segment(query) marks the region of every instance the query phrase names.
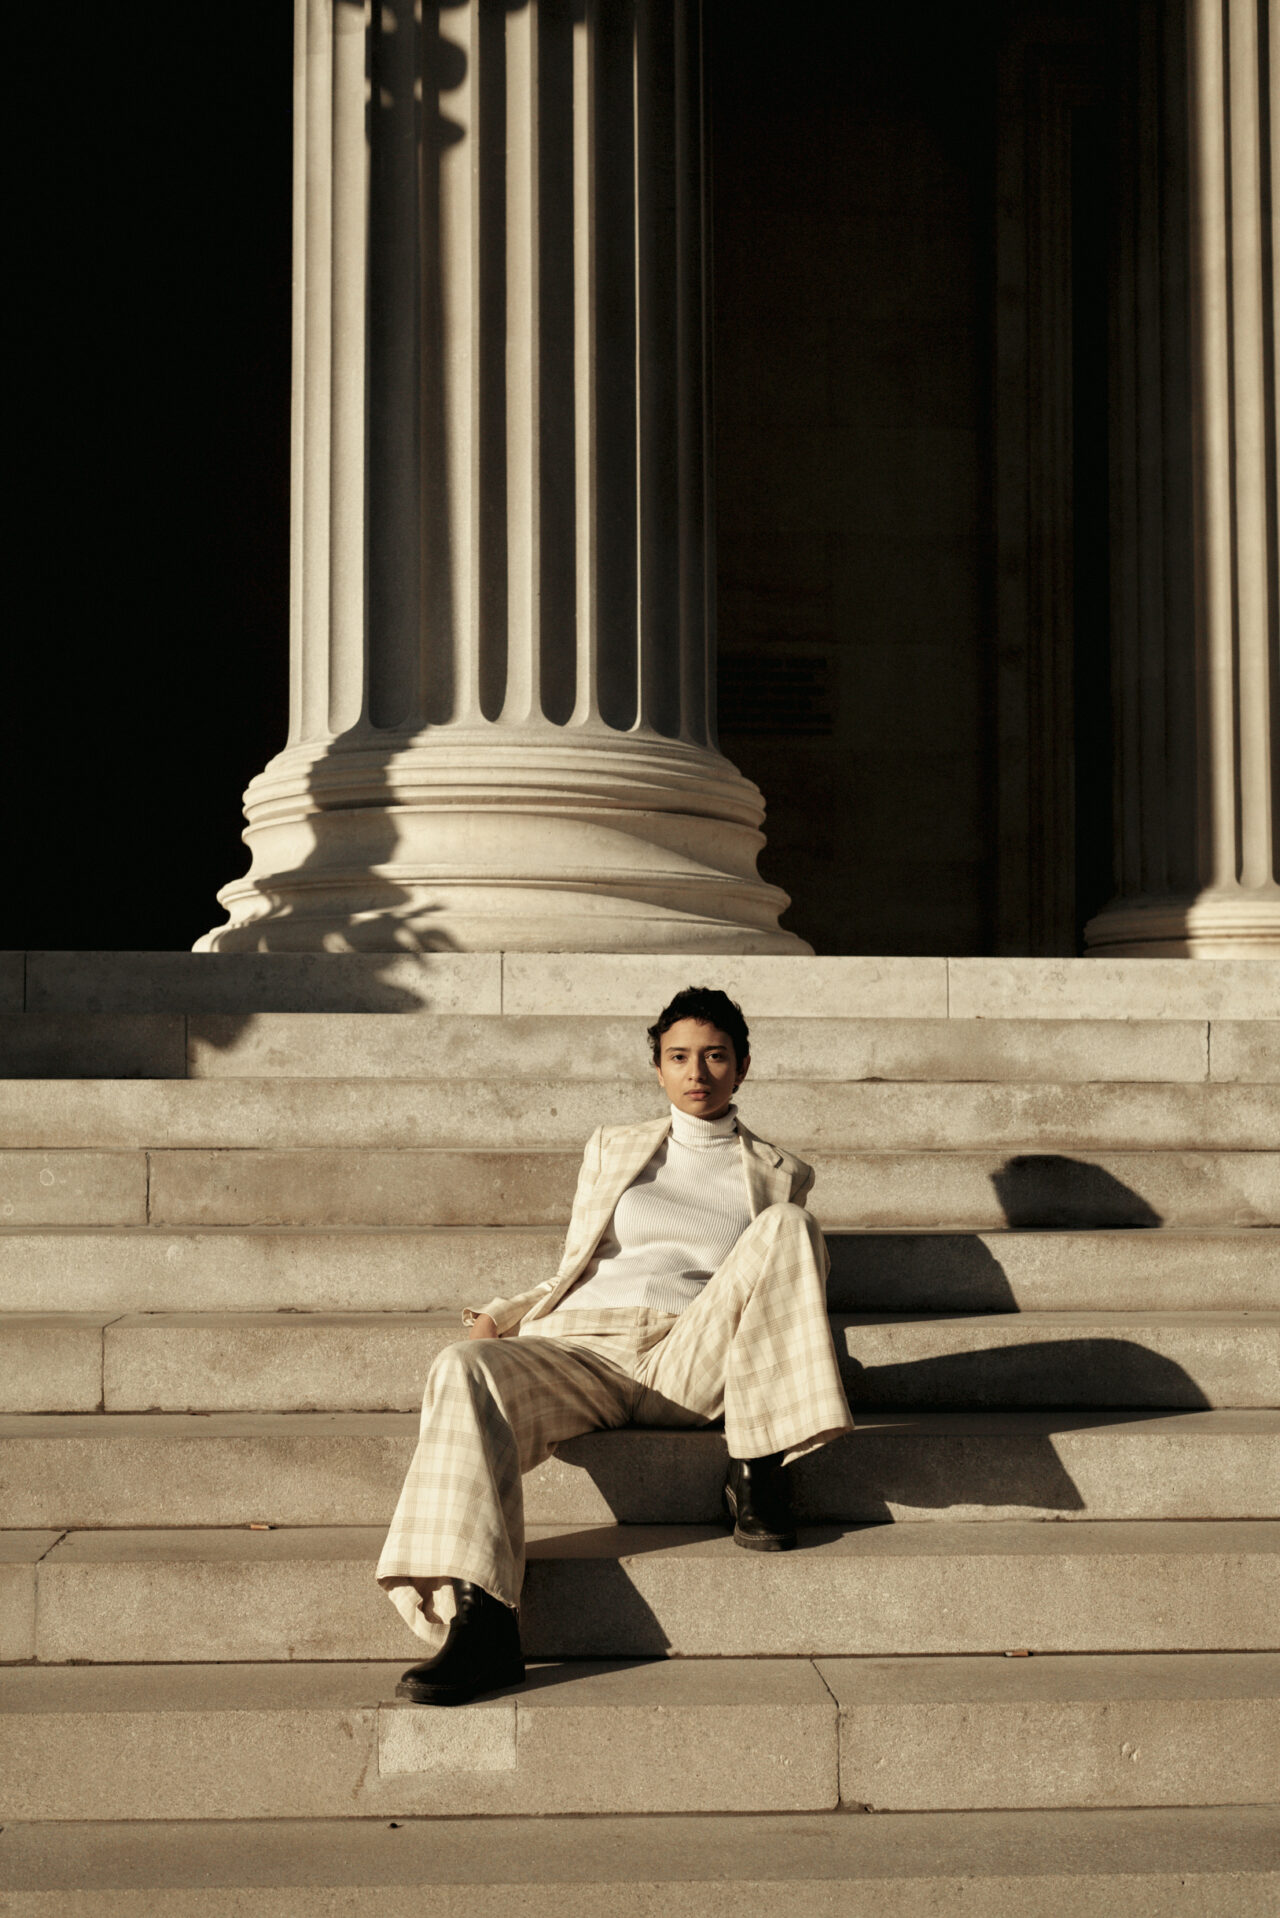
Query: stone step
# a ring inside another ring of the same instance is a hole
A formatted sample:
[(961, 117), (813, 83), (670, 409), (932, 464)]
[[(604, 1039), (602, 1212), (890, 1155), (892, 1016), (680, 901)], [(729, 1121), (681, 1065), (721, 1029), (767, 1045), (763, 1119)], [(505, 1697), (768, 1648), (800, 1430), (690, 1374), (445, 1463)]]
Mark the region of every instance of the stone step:
[[(0, 1151), (0, 1228), (85, 1225), (244, 1226), (554, 1226), (563, 1232), (571, 1206), (581, 1151), (498, 1152), (403, 1149), (320, 1148), (309, 1150)], [(813, 1209), (824, 1226), (899, 1229), (1036, 1227), (1080, 1229), (1159, 1226), (1251, 1228), (1280, 1224), (1280, 1152), (1097, 1151), (1090, 1154), (934, 1151), (842, 1153), (810, 1151), (819, 1182)]]
[[(1258, 1411), (1151, 1415), (1039, 1413), (866, 1413), (854, 1434), (795, 1463), (790, 1473), (798, 1515), (809, 1522), (928, 1521), (1219, 1519), (1280, 1518), (1280, 1412)], [(0, 1419), (0, 1522), (9, 1527), (236, 1527), (257, 1521), (287, 1527), (387, 1523), (416, 1439), (417, 1418), (407, 1414), (160, 1414), (8, 1416)], [(722, 1433), (627, 1428), (568, 1440), (524, 1481), (530, 1521), (561, 1524), (718, 1524), (726, 1455)]]
[(94, 1011), (258, 1014), (271, 1011), (396, 1012), (628, 1017), (650, 1021), (667, 998), (690, 982), (715, 984), (742, 1002), (750, 1020), (771, 1017), (860, 1018), (1275, 1019), (1280, 1001), (1280, 963), (1270, 959), (1150, 960), (842, 956), (805, 957), (503, 953), (239, 954), (33, 951), (0, 955), (0, 992), (6, 1012)]
[[(459, 1307), (478, 1297), (518, 1294), (556, 1270), (564, 1235), (563, 1224), (540, 1227), (390, 1227), (0, 1228), (0, 1310), (91, 1312), (222, 1310), (412, 1311)], [(835, 1310), (996, 1312), (1070, 1310), (1280, 1311), (1280, 1232), (1258, 1228), (1162, 1230), (829, 1231), (831, 1305)]]
[[(665, 1109), (656, 1085), (637, 1080), (479, 1079), (470, 1074), (424, 1084), (410, 1078), (5, 1080), (0, 1085), (0, 1149), (117, 1150), (140, 1148), (381, 1149), (428, 1147), (517, 1152), (531, 1145), (577, 1153), (604, 1116), (616, 1124), (651, 1119)], [(1269, 1084), (823, 1083), (794, 1078), (748, 1085), (741, 1100), (744, 1120), (756, 1133), (802, 1152), (884, 1150), (947, 1152), (981, 1149), (1240, 1151), (1275, 1148), (1278, 1092)]]
[[(929, 1152), (823, 1153), (812, 1153), (818, 1184), (813, 1210), (823, 1225), (873, 1227), (968, 1226), (1256, 1226), (1280, 1224), (1280, 1152), (1098, 1152), (1085, 1159), (1060, 1154)], [(566, 1225), (581, 1153), (331, 1149), (312, 1151), (155, 1151), (149, 1154), (148, 1220), (157, 1225), (350, 1224), (405, 1225)]]
[(148, 1220), (148, 1165), (146, 1152), (48, 1152), (16, 1150), (0, 1152), (0, 1227), (84, 1225), (109, 1226), (145, 1225)]
[(36, 1567), (63, 1535), (59, 1530), (0, 1530), (0, 1663), (26, 1661), (35, 1656)]
[[(833, 1327), (851, 1406), (859, 1408), (1206, 1407), (1274, 1407), (1280, 1404), (1280, 1314), (1146, 1312), (883, 1316), (833, 1314)], [(114, 1332), (105, 1334), (108, 1356)]]
[(821, 1812), (741, 1816), (677, 1815), (426, 1820), (180, 1821), (15, 1824), (4, 1830), (0, 1870), (8, 1918), (219, 1918), (252, 1913), (255, 1918), (438, 1918), (656, 1918), (820, 1918), (934, 1918), (963, 1910), (985, 1918), (1099, 1918), (1122, 1910), (1140, 1918), (1260, 1918), (1280, 1886), (1280, 1822), (1274, 1807), (1235, 1807), (912, 1814), (876, 1818)]
[(847, 1808), (896, 1812), (1105, 1806), (1265, 1804), (1276, 1795), (1276, 1754), (1280, 1747), (1280, 1658), (1273, 1654), (1180, 1654), (1169, 1655), (1006, 1658), (832, 1659), (816, 1663), (840, 1710), (840, 1800)]
[[(806, 1018), (754, 1019), (751, 1024), (751, 1086), (777, 1081), (1038, 1082), (1275, 1082), (1280, 1079), (1280, 1021), (1013, 1020)], [(254, 1019), (189, 1019), (184, 1075), (163, 1070), (154, 1077), (292, 1077), (463, 1080), (482, 1078), (653, 1082), (648, 1043), (641, 1020), (574, 1016), (419, 1017), (409, 1021), (394, 1015), (267, 1015)], [(50, 1030), (48, 1054), (54, 1061), (84, 1061), (84, 1077), (100, 1076), (91, 1044), (60, 1028)], [(0, 1076), (5, 1076), (5, 1030), (0, 1022)]]
[[(521, 1622), (526, 1652), (536, 1658), (887, 1656), (1044, 1652), (1247, 1651), (1280, 1649), (1280, 1521), (973, 1523), (941, 1522), (801, 1531), (801, 1549), (776, 1556), (742, 1551), (720, 1527), (530, 1526)], [(71, 1531), (26, 1567), (35, 1597), (35, 1655), (41, 1663), (181, 1663), (392, 1659), (411, 1653), (416, 1642), (372, 1578), (383, 1528)]]
[[(346, 1314), (277, 1311), (272, 1313), (0, 1314), (0, 1411), (389, 1411), (417, 1409), (428, 1368), (440, 1350), (464, 1337), (457, 1312)], [(833, 1332), (853, 1407), (1271, 1407), (1280, 1405), (1280, 1313), (1178, 1313), (1146, 1311), (912, 1316), (834, 1315)]]
[[(0, 1786), (7, 1817), (28, 1819), (439, 1816), (568, 1813), (751, 1812), (834, 1808), (838, 1802), (838, 1711), (831, 1693), (808, 1660), (662, 1660), (636, 1665), (533, 1665), (525, 1687), (455, 1711), (407, 1706), (394, 1698), (404, 1661), (386, 1664), (19, 1668), (0, 1673), (0, 1707), (6, 1726)], [(1217, 1715), (1244, 1724), (1250, 1715), (1243, 1699), (1231, 1713), (1231, 1674), (1201, 1687), (1223, 1696)]]
[(0, 1789), (8, 1820), (334, 1818), (805, 1811), (833, 1808), (891, 1811), (1260, 1804), (1273, 1792), (1280, 1723), (1280, 1656), (1189, 1654), (1016, 1659), (661, 1660), (638, 1665), (534, 1664), (524, 1686), (451, 1713), (395, 1701), (400, 1664), (27, 1667), (0, 1672), (0, 1709), (6, 1722)]
[[(253, 1016), (55, 1012), (0, 1016), (0, 1078), (340, 1078), (435, 1081), (464, 1078), (653, 1081), (643, 1024), (634, 1019), (537, 1016), (274, 1013)], [(863, 1019), (761, 1019), (752, 1021), (752, 1085), (768, 1080), (1030, 1081), (1276, 1082), (1280, 1077), (1280, 1021)]]

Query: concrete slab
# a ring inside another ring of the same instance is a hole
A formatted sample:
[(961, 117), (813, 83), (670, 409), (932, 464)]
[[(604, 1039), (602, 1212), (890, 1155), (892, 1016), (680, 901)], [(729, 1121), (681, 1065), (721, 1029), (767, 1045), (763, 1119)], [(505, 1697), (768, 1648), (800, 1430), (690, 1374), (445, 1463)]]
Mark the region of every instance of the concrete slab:
[(186, 1229), (50, 1228), (39, 1231), (0, 1229), (0, 1309), (135, 1311), (181, 1311), (197, 1303), (205, 1310), (316, 1310), (416, 1311), (446, 1307), (457, 1312), (463, 1302), (524, 1291), (555, 1271), (563, 1244), (564, 1225), (546, 1227), (318, 1228), (204, 1226)]
[(503, 1014), (602, 1015), (653, 1020), (669, 998), (691, 982), (713, 983), (741, 1003), (748, 1019), (794, 1016), (826, 1018), (943, 1018), (947, 1016), (947, 961), (939, 958), (807, 957), (507, 953), (503, 957)]
[(932, 1918), (967, 1907), (987, 1918), (1093, 1918), (1121, 1908), (1139, 1918), (1259, 1918), (1280, 1885), (1280, 1820), (1269, 1806), (1175, 1809), (912, 1814), (880, 1818), (817, 1813), (739, 1817), (675, 1816), (480, 1820), (175, 1822), (12, 1825), (0, 1840), (0, 1876), (14, 1918), (193, 1918), (223, 1918), (235, 1908), (259, 1918), (313, 1918), (321, 1910), (348, 1918), (484, 1918), (597, 1918), (604, 1910), (626, 1918), (775, 1918), (781, 1902), (797, 1918)]
[(833, 1326), (852, 1407), (1064, 1407), (1272, 1407), (1280, 1405), (1280, 1313), (1157, 1312), (1058, 1312), (898, 1317), (838, 1315)]
[(1215, 1020), (1210, 1029), (1210, 1076), (1214, 1081), (1270, 1083), (1280, 1082), (1280, 1015), (1266, 1021), (1246, 1022)]
[(69, 1533), (61, 1542), (63, 1558), (43, 1563), (37, 1597), (36, 1656), (43, 1662), (125, 1663), (394, 1658), (411, 1650), (415, 1642), (372, 1579), (380, 1537), (374, 1530), (326, 1527), (265, 1532), (201, 1529)]
[(1273, 1654), (1218, 1655), (1181, 1653), (1174, 1656), (821, 1660), (817, 1668), (840, 1704), (842, 1801), (851, 1808), (901, 1811), (1123, 1805), (1259, 1804), (1274, 1794), (1280, 1734), (1280, 1659)]
[(624, 1656), (664, 1650), (673, 1656), (820, 1655), (829, 1648), (857, 1657), (1009, 1651), (1276, 1650), (1280, 1594), (1280, 1525), (1272, 1523), (999, 1523), (975, 1525), (942, 1521), (801, 1534), (806, 1549), (776, 1557), (741, 1552), (725, 1534), (676, 1536), (659, 1527), (532, 1537), (521, 1619), (531, 1643), (553, 1656)]
[(143, 1225), (147, 1219), (147, 1161), (142, 1151), (74, 1151), (0, 1150), (0, 1227), (31, 1225)]
[(864, 1084), (837, 1086), (757, 1086), (741, 1101), (745, 1121), (762, 1136), (817, 1150), (911, 1149), (944, 1152), (1003, 1147), (1022, 1153), (1057, 1147), (1074, 1152), (1098, 1150), (1273, 1150), (1277, 1135), (1277, 1097), (1269, 1086), (1103, 1084), (1058, 1085), (1044, 1084)]
[(833, 1808), (838, 1799), (837, 1711), (830, 1692), (805, 1660), (664, 1661), (636, 1666), (532, 1666), (526, 1686), (458, 1710), (413, 1707), (393, 1699), (402, 1663), (317, 1666), (29, 1667), (0, 1675), (6, 1738), (0, 1765), (0, 1798), (10, 1819), (424, 1816), (807, 1810)]
[(824, 1150), (809, 1154), (818, 1178), (810, 1207), (824, 1225), (868, 1228), (997, 1227), (1113, 1228), (1165, 1225), (1251, 1227), (1280, 1224), (1280, 1152), (1123, 1152), (1119, 1151), (982, 1153), (938, 1150), (934, 1152), (829, 1153)]
[[(944, 1151), (839, 1153), (811, 1152), (818, 1180), (812, 1208), (823, 1225), (889, 1228), (1048, 1226), (1073, 1228), (1174, 1225), (1253, 1227), (1280, 1224), (1280, 1152), (1220, 1152), (968, 1153)], [(567, 1225), (581, 1152), (502, 1152), (333, 1148), (313, 1151), (157, 1150), (150, 1154), (150, 1220), (157, 1225), (498, 1225)]]
[(107, 1315), (91, 1313), (40, 1314), (36, 1313), (0, 1313), (0, 1411), (8, 1414), (94, 1411), (102, 1404), (102, 1333)]
[[(188, 1022), (191, 1077), (310, 1077), (444, 1080), (477, 1075), (524, 1079), (653, 1082), (643, 1019), (548, 1015), (454, 1016), (363, 1014), (194, 1015)], [(1059, 1021), (814, 1018), (751, 1019), (751, 1086), (779, 1080), (1032, 1081), (1204, 1081), (1207, 1076), (1207, 1022)]]
[(186, 1076), (185, 1019), (179, 1014), (30, 1013), (0, 1017), (0, 1079), (182, 1078)]
[[(1280, 1314), (1143, 1312), (882, 1316), (837, 1314), (833, 1330), (853, 1406), (1035, 1407), (1040, 1406), (1270, 1407), (1280, 1405)], [(465, 1336), (457, 1311), (412, 1314), (206, 1313), (122, 1314), (102, 1336), (100, 1392), (106, 1411), (388, 1411), (417, 1409), (429, 1367), (441, 1349)], [(97, 1398), (80, 1405), (13, 1405), (8, 1410), (91, 1409)], [(64, 1322), (49, 1318), (51, 1335)], [(26, 1333), (34, 1351), (40, 1335)]]
[(883, 1520), (983, 1523), (1033, 1519), (1061, 1521), (1268, 1518), (1280, 1517), (1280, 1416), (1272, 1412), (1216, 1412), (1163, 1415), (1120, 1414), (911, 1412), (898, 1415), (860, 1412), (856, 1433), (791, 1468), (797, 1513), (811, 1521)]
[[(888, 1230), (844, 1230), (827, 1235), (833, 1267), (827, 1293), (834, 1311), (944, 1312), (1142, 1311), (1150, 1307), (1188, 1311), (1280, 1311), (1280, 1233), (1264, 1227), (1250, 1229), (1072, 1230), (1060, 1227), (1038, 1230), (892, 1232)], [(1059, 1171), (1071, 1178), (1071, 1162)]]
[(159, 1225), (283, 1225), (468, 1226), (555, 1225), (563, 1235), (571, 1207), (582, 1151), (505, 1153), (398, 1150), (373, 1151), (336, 1149), (305, 1151), (155, 1151), (150, 1156), (150, 1220)]
[(376, 1526), (390, 1515), (413, 1447), (416, 1421), (411, 1415), (306, 1414), (291, 1416), (221, 1414), (202, 1416), (128, 1415), (0, 1418), (0, 1512), (6, 1525), (18, 1525), (36, 1511), (68, 1513), (67, 1523), (84, 1527), (302, 1525), (352, 1524)]
[(183, 952), (31, 952), (26, 955), (26, 1007), (28, 1011), (251, 1014), (274, 1011), (496, 1013), (501, 1010), (501, 956), (495, 953), (357, 954), (307, 953), (214, 954)]
[(36, 1655), (36, 1566), (62, 1535), (58, 1530), (19, 1529), (0, 1531), (0, 1664), (30, 1659)]
[[(1027, 1646), (1035, 1652), (1274, 1650), (1280, 1616), (1280, 1522), (955, 1523), (941, 1522), (802, 1532), (802, 1550), (776, 1556), (742, 1552), (720, 1527), (531, 1527), (521, 1626), (528, 1656), (550, 1658), (875, 1656), (998, 1652)], [(138, 1663), (394, 1658), (416, 1643), (371, 1579), (383, 1527), (248, 1531), (71, 1532), (39, 1568), (37, 1651), (42, 1662)]]
[(1089, 1018), (1274, 1020), (1280, 1016), (1280, 962), (1273, 959), (1227, 959), (1189, 962), (1181, 959), (1032, 959), (952, 958), (947, 961), (950, 1017), (955, 1018)]
[(447, 1080), (474, 1073), (517, 1078), (652, 1081), (643, 1026), (636, 1020), (419, 1015), (407, 1022), (401, 1015), (262, 1014), (251, 1018), (194, 1017), (189, 1027), (189, 1067), (192, 1078), (276, 1077)]
[[(0, 1228), (0, 1310), (141, 1311), (268, 1311), (285, 1310), (400, 1312), (458, 1308), (496, 1293), (513, 1297), (555, 1271), (564, 1237), (563, 1223), (546, 1226), (442, 1227), (367, 1227)], [(834, 1311), (1142, 1311), (1155, 1304), (1174, 1310), (1280, 1311), (1280, 1232), (1263, 1227), (1142, 1230), (1041, 1230), (895, 1231), (836, 1227), (827, 1236), (833, 1264), (828, 1296)]]
[(325, 1314), (312, 1312), (237, 1314), (205, 1312), (127, 1315), (115, 1320), (104, 1346), (102, 1382), (105, 1409), (110, 1412), (161, 1411), (396, 1411), (420, 1407), (426, 1376), (437, 1353), (466, 1336), (457, 1310), (428, 1313)]
[[(1270, 1518), (1280, 1516), (1280, 1412), (1166, 1413), (863, 1413), (855, 1434), (796, 1463), (790, 1474), (798, 1513), (813, 1522), (1050, 1520)], [(130, 1526), (381, 1524), (389, 1517), (416, 1439), (416, 1414), (223, 1414), (137, 1414), (0, 1418), (0, 1510), (9, 1525)], [(726, 1456), (723, 1433), (626, 1429), (571, 1439), (524, 1480), (527, 1517), (543, 1524), (718, 1524)]]
[[(606, 1110), (624, 1124), (654, 1117), (661, 1111), (661, 1094), (656, 1085), (522, 1082), (486, 1082), (471, 1087), (445, 1082), (286, 1079), (10, 1081), (0, 1087), (0, 1147), (17, 1144), (65, 1147), (259, 1148), (281, 1150), (347, 1147), (398, 1149), (426, 1146), (517, 1150), (531, 1143), (580, 1151)], [(1194, 1088), (1232, 1103), (1257, 1098), (1254, 1088)]]
[[(463, 1148), (508, 1151), (537, 1146), (579, 1152), (602, 1118), (626, 1125), (661, 1116), (665, 1106), (657, 1086), (636, 1081), (492, 1080), (482, 1082), (276, 1078), (200, 1080), (9, 1080), (0, 1089), (0, 1146), (66, 1149), (195, 1148)], [(743, 1089), (742, 1117), (756, 1133), (802, 1151), (912, 1150), (942, 1152), (1003, 1148), (1011, 1150), (1273, 1150), (1277, 1136), (1277, 1098), (1274, 1087), (1248, 1084), (1103, 1085), (824, 1083), (764, 1081)]]

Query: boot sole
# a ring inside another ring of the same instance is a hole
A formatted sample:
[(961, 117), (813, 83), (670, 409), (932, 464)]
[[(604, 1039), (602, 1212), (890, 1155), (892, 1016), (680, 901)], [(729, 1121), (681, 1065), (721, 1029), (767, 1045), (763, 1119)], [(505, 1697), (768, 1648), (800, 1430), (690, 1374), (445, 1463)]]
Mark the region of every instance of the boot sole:
[(523, 1663), (518, 1667), (512, 1667), (508, 1672), (494, 1676), (485, 1683), (471, 1687), (408, 1683), (402, 1680), (396, 1686), (394, 1695), (414, 1703), (442, 1706), (457, 1705), (525, 1682), (526, 1672)]
[(733, 1542), (740, 1547), (750, 1550), (776, 1553), (795, 1549), (797, 1542), (796, 1536), (772, 1535), (753, 1536), (742, 1533), (735, 1525), (733, 1536)]

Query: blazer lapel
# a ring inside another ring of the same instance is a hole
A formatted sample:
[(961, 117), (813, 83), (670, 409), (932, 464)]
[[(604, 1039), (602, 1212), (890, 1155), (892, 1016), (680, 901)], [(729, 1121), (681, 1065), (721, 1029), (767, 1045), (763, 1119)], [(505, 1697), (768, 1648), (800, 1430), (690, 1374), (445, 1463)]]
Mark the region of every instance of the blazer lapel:
[(671, 1120), (669, 1113), (644, 1125), (631, 1128), (611, 1141), (605, 1149), (600, 1174), (587, 1205), (583, 1236), (590, 1254), (594, 1254), (599, 1239), (609, 1222), (620, 1197), (653, 1156), (670, 1132)]
[[(669, 1113), (646, 1124), (624, 1129), (605, 1144), (600, 1172), (586, 1200), (572, 1215), (566, 1253), (554, 1284), (527, 1316), (528, 1320), (542, 1317), (551, 1311), (588, 1265), (623, 1193), (648, 1163), (670, 1131), (671, 1118)], [(740, 1120), (738, 1129), (750, 1212), (753, 1218), (772, 1204), (786, 1202), (791, 1198), (792, 1176), (775, 1147), (759, 1139)]]
[(586, 1200), (571, 1218), (566, 1252), (553, 1287), (526, 1317), (531, 1319), (545, 1316), (579, 1277), (593, 1257), (620, 1197), (656, 1152), (671, 1128), (670, 1113), (641, 1126), (629, 1127), (605, 1144), (600, 1172)]
[(759, 1139), (739, 1121), (739, 1136), (742, 1149), (751, 1217), (755, 1217), (770, 1205), (790, 1201), (792, 1185), (791, 1176), (776, 1148)]

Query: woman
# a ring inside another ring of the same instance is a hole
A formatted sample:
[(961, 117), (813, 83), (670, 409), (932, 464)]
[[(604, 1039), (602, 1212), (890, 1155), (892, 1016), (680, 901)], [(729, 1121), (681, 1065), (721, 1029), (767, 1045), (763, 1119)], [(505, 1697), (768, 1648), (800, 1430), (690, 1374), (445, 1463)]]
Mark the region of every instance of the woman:
[(621, 1425), (696, 1427), (724, 1418), (729, 1460), (723, 1498), (739, 1546), (782, 1551), (796, 1544), (783, 1466), (852, 1428), (825, 1307), (826, 1253), (820, 1230), (803, 1207), (814, 1178), (809, 1166), (755, 1137), (739, 1122), (733, 1097), (749, 1069), (748, 1030), (740, 1008), (720, 990), (690, 987), (675, 996), (649, 1031), (653, 1063), (671, 1110), (644, 1124), (597, 1128), (584, 1153), (563, 1260), (555, 1277), (522, 1295), (463, 1312), (471, 1338), (440, 1353), (426, 1383), (419, 1440), (379, 1564), (378, 1581), (435, 1657), (405, 1672), (397, 1693), (422, 1703), (454, 1704), (525, 1677), (516, 1613), (524, 1570), (522, 1477), (571, 1435)]

